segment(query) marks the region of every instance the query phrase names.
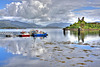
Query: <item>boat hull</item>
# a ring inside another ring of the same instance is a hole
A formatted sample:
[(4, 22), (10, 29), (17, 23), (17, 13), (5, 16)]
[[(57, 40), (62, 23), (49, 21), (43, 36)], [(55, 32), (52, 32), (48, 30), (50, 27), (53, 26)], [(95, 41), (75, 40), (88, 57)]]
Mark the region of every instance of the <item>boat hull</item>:
[(30, 37), (30, 35), (17, 35), (20, 37)]
[(45, 37), (49, 35), (46, 33), (42, 34), (32, 34), (33, 37)]

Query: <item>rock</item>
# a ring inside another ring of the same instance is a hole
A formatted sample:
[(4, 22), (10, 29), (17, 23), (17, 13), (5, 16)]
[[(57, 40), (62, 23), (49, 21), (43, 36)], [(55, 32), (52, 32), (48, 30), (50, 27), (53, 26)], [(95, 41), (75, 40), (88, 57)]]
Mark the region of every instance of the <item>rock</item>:
[(40, 57), (40, 55), (36, 55), (36, 57)]
[(59, 49), (56, 51), (62, 51), (64, 50)]
[(76, 64), (83, 65), (87, 65), (84, 63), (78, 63)]
[(76, 49), (74, 48), (68, 48), (74, 50)]
[(76, 44), (82, 45), (84, 43), (80, 42)]
[(78, 57), (81, 58), (85, 58), (83, 57)]
[(73, 58), (66, 57), (66, 59), (71, 59)]
[(72, 42), (71, 44), (77, 44), (73, 42)]
[(90, 47), (94, 47), (96, 46), (92, 46)]
[(46, 44), (44, 45), (50, 44), (51, 45), (56, 44), (51, 42), (47, 42), (43, 44)]
[(62, 43), (64, 44), (71, 44), (71, 42), (69, 41), (65, 42)]
[(87, 53), (89, 52), (93, 52), (90, 50), (82, 50)]
[(89, 45), (91, 44), (85, 43), (82, 45)]
[(60, 61), (63, 63), (65, 63), (65, 61)]
[(86, 60), (83, 62), (94, 62), (91, 60)]

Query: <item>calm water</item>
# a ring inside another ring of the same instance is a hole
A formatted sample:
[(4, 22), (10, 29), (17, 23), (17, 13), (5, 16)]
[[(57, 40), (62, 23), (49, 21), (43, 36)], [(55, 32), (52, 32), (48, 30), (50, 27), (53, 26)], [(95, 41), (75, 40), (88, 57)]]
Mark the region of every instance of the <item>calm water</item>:
[[(48, 33), (48, 36), (44, 38), (42, 37), (32, 38), (34, 37), (27, 37), (23, 38), (17, 37), (13, 37), (7, 38), (3, 36), (5, 35), (0, 34), (0, 67), (100, 67), (100, 33), (98, 32), (89, 32), (81, 33), (81, 35), (77, 35), (77, 32), (69, 31), (63, 32), (63, 30), (61, 29), (38, 29), (40, 32), (40, 30)], [(8, 29), (2, 30), (1, 28), (0, 32), (5, 32), (5, 31), (9, 33), (9, 32), (13, 32), (17, 33), (23, 30), (28, 31), (31, 29), (20, 29), (6, 30)], [(86, 44), (87, 43), (89, 44)]]

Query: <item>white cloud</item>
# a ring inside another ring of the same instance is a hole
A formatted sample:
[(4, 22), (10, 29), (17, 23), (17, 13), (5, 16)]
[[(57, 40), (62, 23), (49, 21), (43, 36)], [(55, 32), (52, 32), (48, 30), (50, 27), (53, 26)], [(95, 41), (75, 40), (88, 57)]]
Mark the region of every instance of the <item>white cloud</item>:
[[(21, 17), (27, 19), (29, 19), (33, 21), (31, 22), (36, 22), (38, 24), (42, 24), (47, 23), (45, 24), (52, 22), (76, 22), (77, 17), (80, 17), (85, 16), (87, 19), (92, 17), (92, 18), (96, 19), (95, 18), (97, 19), (99, 16), (100, 12), (98, 11), (95, 10), (97, 9), (91, 10), (84, 10), (84, 9), (80, 11), (72, 11), (75, 9), (79, 9), (81, 7), (85, 7), (89, 6), (94, 7), (100, 7), (100, 1), (98, 0), (93, 0), (95, 1), (89, 0), (80, 0), (82, 1), (78, 0), (16, 0), (18, 1), (22, 1), (20, 2), (13, 2), (7, 5), (8, 6), (4, 9), (0, 10), (0, 16), (6, 16)], [(75, 14), (78, 13), (80, 14)]]

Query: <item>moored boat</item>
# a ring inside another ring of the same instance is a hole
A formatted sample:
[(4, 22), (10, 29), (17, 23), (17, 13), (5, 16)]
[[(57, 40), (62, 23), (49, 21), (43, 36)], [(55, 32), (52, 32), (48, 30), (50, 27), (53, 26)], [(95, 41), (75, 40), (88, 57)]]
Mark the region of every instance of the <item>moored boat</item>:
[(49, 35), (46, 33), (42, 33), (44, 34), (32, 34), (33, 37), (45, 37)]
[(39, 33), (37, 29), (36, 31), (34, 30), (29, 31), (31, 32), (27, 32), (23, 31), (19, 33), (21, 34), (15, 35), (11, 36), (13, 35), (6, 35), (6, 37), (44, 37), (48, 36), (48, 34), (41, 31)]

